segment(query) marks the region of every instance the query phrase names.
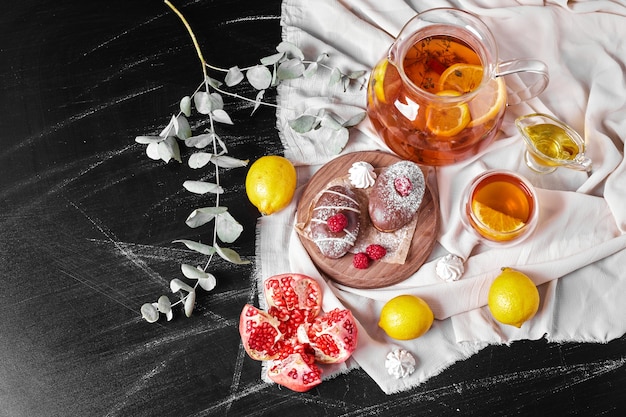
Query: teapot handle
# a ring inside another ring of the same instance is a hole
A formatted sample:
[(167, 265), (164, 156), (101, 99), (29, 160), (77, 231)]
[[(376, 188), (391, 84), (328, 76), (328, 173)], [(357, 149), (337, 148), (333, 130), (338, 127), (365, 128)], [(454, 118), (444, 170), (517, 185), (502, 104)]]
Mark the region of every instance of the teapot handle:
[(521, 103), (537, 96), (544, 91), (548, 84), (549, 78), (548, 67), (544, 62), (533, 59), (518, 59), (502, 62), (497, 65), (496, 77), (506, 76), (507, 94), (508, 95), (507, 104), (512, 105)]

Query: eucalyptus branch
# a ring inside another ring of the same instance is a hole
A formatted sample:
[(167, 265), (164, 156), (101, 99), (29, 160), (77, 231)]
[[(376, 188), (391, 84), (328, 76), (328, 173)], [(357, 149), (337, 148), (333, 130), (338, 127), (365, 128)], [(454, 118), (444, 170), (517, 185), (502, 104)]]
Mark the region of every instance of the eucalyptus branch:
[[(146, 153), (149, 158), (167, 163), (172, 160), (183, 163), (179, 143), (196, 150), (189, 156), (187, 163), (190, 168), (199, 169), (213, 163), (215, 182), (187, 180), (182, 185), (187, 191), (197, 194), (211, 194), (214, 198), (214, 204), (208, 207), (195, 208), (184, 221), (190, 228), (196, 228), (212, 223), (211, 244), (182, 239), (172, 242), (183, 244), (189, 249), (208, 257), (203, 267), (181, 264), (181, 271), (184, 277), (193, 281), (192, 285), (177, 278), (170, 280), (170, 291), (180, 295), (180, 299), (173, 303), (164, 294), (156, 302), (143, 304), (141, 308), (142, 317), (149, 322), (156, 322), (163, 313), (169, 321), (173, 318), (172, 307), (182, 305), (186, 316), (190, 316), (194, 308), (198, 287), (210, 292), (216, 285), (216, 277), (208, 271), (215, 254), (225, 261), (236, 264), (249, 264), (237, 252), (223, 245), (231, 244), (241, 235), (243, 228), (220, 203), (220, 196), (224, 191), (220, 184), (220, 168), (234, 168), (247, 166), (249, 160), (242, 160), (228, 156), (227, 146), (217, 133), (218, 124), (234, 124), (224, 108), (223, 96), (254, 103), (253, 114), (260, 105), (279, 108), (276, 104), (265, 102), (263, 98), (266, 90), (277, 86), (281, 81), (312, 76), (320, 68), (330, 71), (329, 85), (341, 83), (345, 90), (351, 82), (365, 76), (364, 70), (346, 74), (324, 63), (328, 56), (324, 53), (319, 55), (316, 60), (305, 60), (302, 51), (294, 44), (282, 41), (276, 48), (277, 53), (261, 59), (259, 64), (243, 68), (235, 67), (224, 69), (208, 64), (205, 60), (196, 37), (187, 20), (169, 0), (164, 0), (165, 4), (179, 17), (190, 36), (202, 68), (202, 82), (191, 95), (184, 96), (180, 101), (178, 110), (158, 135), (136, 136), (135, 142), (146, 145)], [(305, 114), (289, 122), (292, 129), (301, 134), (323, 128), (331, 130), (333, 139), (329, 145), (339, 154), (348, 139), (348, 129), (363, 120), (366, 112), (360, 112), (345, 122), (328, 110), (320, 110), (315, 114)], [(226, 90), (222, 85), (233, 87), (245, 79), (258, 92), (254, 99)], [(193, 134), (188, 119), (193, 113), (208, 117), (209, 127), (199, 134)], [(208, 70), (226, 73), (223, 83), (209, 76)]]
[(204, 58), (200, 47), (196, 37), (187, 20), (177, 8), (168, 0), (164, 0), (165, 4), (178, 16), (184, 25), (188, 32), (191, 38), (197, 54), (200, 61), (202, 65), (203, 79), (207, 78), (206, 66), (206, 62)]

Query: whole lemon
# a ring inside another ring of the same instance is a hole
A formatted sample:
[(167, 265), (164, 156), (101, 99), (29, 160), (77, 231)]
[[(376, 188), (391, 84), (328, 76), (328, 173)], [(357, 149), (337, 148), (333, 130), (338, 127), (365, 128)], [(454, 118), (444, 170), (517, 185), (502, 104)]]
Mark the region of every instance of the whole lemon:
[(264, 215), (270, 215), (286, 207), (292, 200), (296, 187), (297, 177), (295, 168), (289, 160), (281, 156), (271, 155), (261, 157), (252, 164), (247, 174), (245, 183), (246, 193), (251, 203)]
[(488, 305), (492, 315), (496, 320), (504, 324), (512, 325), (519, 328), (526, 321), (532, 318), (538, 310), (540, 299), (539, 293), (533, 281), (526, 275), (511, 268), (505, 267), (491, 285), (488, 296)]
[(378, 325), (386, 332), (389, 337), (399, 340), (410, 340), (421, 336), (429, 330), (434, 320), (434, 315), (428, 304), (421, 298), (411, 295), (401, 295), (389, 300), (382, 308)]

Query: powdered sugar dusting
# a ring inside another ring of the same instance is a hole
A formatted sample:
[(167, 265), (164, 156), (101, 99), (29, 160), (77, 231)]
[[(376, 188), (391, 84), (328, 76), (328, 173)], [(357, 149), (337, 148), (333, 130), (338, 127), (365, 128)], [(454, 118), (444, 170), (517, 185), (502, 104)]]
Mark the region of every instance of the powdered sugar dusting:
[[(369, 213), (374, 225), (382, 230), (394, 230), (401, 227), (413, 218), (420, 206), (425, 192), (425, 179), (422, 171), (415, 163), (408, 161), (401, 161), (387, 167), (377, 179), (370, 197), (369, 204)], [(411, 183), (412, 187), (408, 192), (400, 193), (396, 190), (394, 182), (399, 178), (405, 178)]]

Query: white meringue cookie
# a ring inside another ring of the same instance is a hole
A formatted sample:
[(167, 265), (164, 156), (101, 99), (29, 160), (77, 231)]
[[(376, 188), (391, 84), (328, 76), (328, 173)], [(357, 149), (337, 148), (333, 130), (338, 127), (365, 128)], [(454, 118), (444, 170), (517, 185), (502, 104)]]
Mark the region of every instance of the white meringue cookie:
[(364, 189), (373, 186), (376, 178), (376, 174), (372, 165), (366, 162), (362, 161), (354, 162), (348, 172), (350, 181), (352, 185), (356, 188)]
[(460, 279), (464, 271), (463, 259), (456, 255), (452, 254), (448, 254), (439, 259), (436, 265), (436, 272), (438, 277), (443, 280), (449, 282), (456, 281)]
[(406, 377), (412, 374), (415, 369), (416, 361), (412, 354), (403, 349), (395, 349), (387, 354), (385, 362), (385, 366), (389, 375), (393, 376), (398, 379)]

